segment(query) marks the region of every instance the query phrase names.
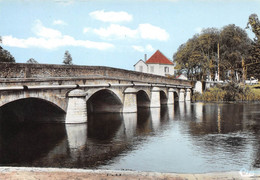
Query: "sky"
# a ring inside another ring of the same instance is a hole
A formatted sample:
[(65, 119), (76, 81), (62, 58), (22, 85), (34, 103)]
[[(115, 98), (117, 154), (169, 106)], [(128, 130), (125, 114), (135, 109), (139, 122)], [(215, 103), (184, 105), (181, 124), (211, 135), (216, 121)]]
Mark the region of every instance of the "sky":
[[(173, 54), (177, 52), (178, 47), (203, 29), (215, 27), (220, 29), (229, 24), (234, 24), (244, 29), (247, 25), (249, 15), (255, 13), (260, 17), (260, 0), (0, 0), (0, 35), (3, 41), (1, 46), (12, 54), (17, 62), (24, 63), (31, 58), (33, 58), (40, 63), (51, 64), (62, 64), (65, 51), (69, 51), (75, 65), (101, 66), (106, 66), (131, 70), (135, 70), (133, 66), (139, 59), (144, 59), (144, 53), (149, 58), (156, 50), (160, 50), (163, 54), (171, 60), (173, 60)], [(254, 35), (249, 28), (247, 31), (250, 38), (254, 39)]]

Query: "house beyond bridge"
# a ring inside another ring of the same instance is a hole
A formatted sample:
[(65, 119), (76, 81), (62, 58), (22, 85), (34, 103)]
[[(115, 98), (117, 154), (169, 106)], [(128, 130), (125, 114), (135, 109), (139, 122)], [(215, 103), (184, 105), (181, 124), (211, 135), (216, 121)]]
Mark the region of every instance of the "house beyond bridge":
[(164, 55), (158, 50), (147, 60), (146, 59), (146, 54), (145, 56), (145, 60), (140, 60), (134, 65), (135, 69), (135, 71), (146, 73), (147, 73), (164, 76), (170, 75), (174, 75), (174, 63), (171, 61)]

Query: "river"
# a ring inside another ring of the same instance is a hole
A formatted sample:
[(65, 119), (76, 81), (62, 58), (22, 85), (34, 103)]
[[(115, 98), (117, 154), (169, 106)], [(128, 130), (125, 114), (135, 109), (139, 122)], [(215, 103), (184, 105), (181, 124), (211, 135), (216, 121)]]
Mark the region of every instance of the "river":
[[(243, 168), (249, 170), (260, 171), (260, 104), (254, 103), (187, 103), (177, 103), (172, 106), (164, 106), (160, 108), (144, 109), (139, 109), (138, 113), (123, 114), (119, 113), (89, 114), (88, 123), (84, 124), (72, 124), (50, 123), (50, 119), (55, 118), (65, 118), (51, 114), (52, 117), (38, 117), (34, 113), (33, 121), (19, 123), (11, 120), (7, 117), (1, 118), (0, 131), (0, 166), (7, 166), (62, 167), (96, 169), (129, 170), (186, 173), (198, 173), (228, 171), (238, 171)], [(44, 122), (44, 118), (49, 120)]]

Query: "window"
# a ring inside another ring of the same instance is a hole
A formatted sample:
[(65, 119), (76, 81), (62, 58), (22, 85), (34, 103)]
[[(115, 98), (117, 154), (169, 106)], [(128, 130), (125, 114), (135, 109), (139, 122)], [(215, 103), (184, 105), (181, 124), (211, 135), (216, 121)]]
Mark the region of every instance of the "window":
[(150, 68), (150, 72), (153, 73), (154, 71), (154, 67), (152, 65)]
[(169, 67), (164, 67), (164, 71), (165, 73), (169, 73)]

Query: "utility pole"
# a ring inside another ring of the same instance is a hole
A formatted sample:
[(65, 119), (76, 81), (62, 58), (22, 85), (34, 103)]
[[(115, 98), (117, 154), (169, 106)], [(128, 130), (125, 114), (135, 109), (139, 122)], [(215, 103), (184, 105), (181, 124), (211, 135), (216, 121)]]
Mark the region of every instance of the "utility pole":
[(219, 47), (219, 41), (218, 44), (218, 72), (217, 81), (220, 81), (220, 60)]

